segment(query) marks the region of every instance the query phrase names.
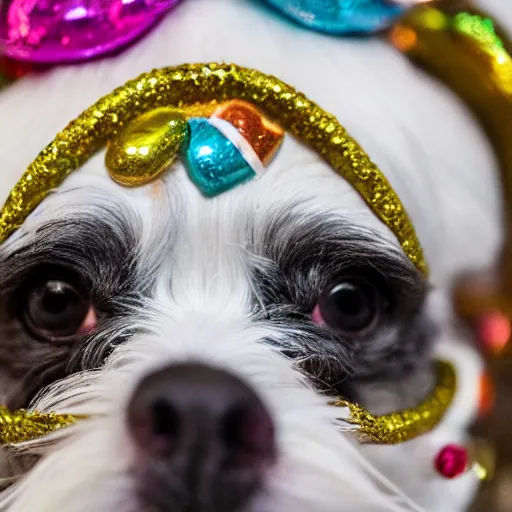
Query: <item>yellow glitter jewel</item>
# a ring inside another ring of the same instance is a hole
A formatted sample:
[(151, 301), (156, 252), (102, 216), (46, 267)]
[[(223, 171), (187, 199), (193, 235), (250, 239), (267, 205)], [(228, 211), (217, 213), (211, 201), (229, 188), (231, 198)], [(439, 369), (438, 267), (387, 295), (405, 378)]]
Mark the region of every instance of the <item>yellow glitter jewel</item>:
[(11, 192), (0, 213), (0, 243), (21, 225), (33, 209), (74, 170), (78, 168), (110, 139), (116, 136), (123, 127), (140, 115), (160, 107), (179, 108), (200, 103), (220, 102), (236, 98), (245, 99), (258, 107), (281, 126), (316, 151), (343, 177), (355, 188), (374, 212), (396, 235), (405, 253), (421, 272), (427, 274), (427, 266), (413, 226), (400, 200), (384, 176), (335, 118), (291, 87), (276, 78), (257, 71), (233, 65), (215, 64), (197, 64), (157, 70), (147, 73), (117, 89), (97, 102), (71, 123), (46, 147), (29, 167)]
[(77, 418), (70, 415), (60, 415), (53, 413), (44, 413), (33, 411), (19, 410), (13, 413), (6, 408), (0, 405), (0, 445), (6, 445), (19, 443), (32, 440), (46, 435), (59, 429), (70, 425), (76, 422)]
[(133, 121), (116, 137), (109, 143), (106, 154), (105, 163), (111, 177), (117, 182), (126, 186), (140, 186), (156, 178), (168, 168), (177, 155), (180, 147), (188, 135), (188, 124), (179, 110), (168, 108), (158, 108), (142, 115)]
[(448, 362), (437, 362), (438, 374), (436, 386), (432, 394), (421, 404), (415, 408), (380, 416), (372, 415), (364, 408), (356, 404), (343, 400), (333, 401), (332, 405), (342, 407), (348, 407), (350, 411), (350, 418), (347, 422), (358, 426), (357, 435), (360, 441), (364, 443), (387, 444), (397, 444), (413, 439), (432, 430), (441, 420), (452, 402), (456, 388), (456, 375), (454, 369)]

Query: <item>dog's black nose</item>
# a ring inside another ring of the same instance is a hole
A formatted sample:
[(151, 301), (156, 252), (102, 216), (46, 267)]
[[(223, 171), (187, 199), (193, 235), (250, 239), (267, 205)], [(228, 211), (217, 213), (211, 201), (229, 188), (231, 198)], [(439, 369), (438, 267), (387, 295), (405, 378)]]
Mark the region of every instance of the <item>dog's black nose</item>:
[[(258, 488), (265, 470), (272, 464), (276, 455), (274, 424), (267, 409), (252, 389), (239, 379), (224, 371), (199, 364), (180, 364), (167, 367), (146, 377), (136, 389), (128, 408), (128, 425), (133, 438), (146, 460), (147, 473), (145, 480), (157, 495), (155, 487), (164, 467), (168, 486), (170, 481), (182, 482), (178, 486), (182, 492), (181, 504), (176, 510), (207, 510), (224, 511), (235, 510), (246, 502)], [(152, 468), (160, 468), (151, 482)], [(166, 506), (161, 503), (153, 505)]]

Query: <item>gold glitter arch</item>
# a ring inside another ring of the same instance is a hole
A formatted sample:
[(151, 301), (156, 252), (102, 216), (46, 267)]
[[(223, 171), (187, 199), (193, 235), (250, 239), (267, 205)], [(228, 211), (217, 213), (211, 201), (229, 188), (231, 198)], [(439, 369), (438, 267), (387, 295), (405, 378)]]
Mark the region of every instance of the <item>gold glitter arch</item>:
[[(371, 414), (364, 408), (356, 404), (343, 400), (332, 401), (331, 405), (338, 407), (347, 407), (350, 412), (350, 418), (345, 421), (358, 427), (355, 432), (358, 439), (361, 443), (383, 444), (398, 444), (415, 438), (432, 430), (442, 419), (453, 400), (456, 388), (456, 376), (454, 368), (447, 362), (437, 361), (437, 382), (431, 394), (418, 407), (380, 416)], [(20, 443), (32, 440), (73, 424), (77, 421), (86, 418), (71, 415), (22, 410), (11, 412), (6, 407), (0, 406), (0, 446)]]
[(276, 78), (254, 70), (233, 65), (212, 63), (185, 65), (177, 67), (154, 70), (131, 81), (101, 99), (68, 125), (39, 155), (29, 167), (11, 192), (0, 213), (0, 243), (6, 240), (13, 231), (20, 227), (26, 218), (51, 190), (59, 186), (66, 177), (81, 165), (134, 118), (153, 109), (164, 106), (181, 108), (191, 105), (239, 98), (253, 103), (285, 129), (319, 153), (334, 169), (354, 187), (372, 210), (394, 233), (411, 262), (425, 275), (428, 271), (422, 249), (412, 224), (399, 198), (383, 174), (335, 118), (290, 86)]
[(415, 408), (400, 411), (385, 415), (373, 415), (364, 408), (356, 404), (343, 400), (334, 401), (331, 405), (348, 408), (350, 412), (350, 418), (347, 422), (358, 426), (357, 435), (360, 442), (378, 444), (396, 444), (408, 441), (431, 430), (439, 424), (454, 398), (456, 389), (456, 374), (454, 368), (447, 362), (437, 361), (437, 383), (431, 395)]

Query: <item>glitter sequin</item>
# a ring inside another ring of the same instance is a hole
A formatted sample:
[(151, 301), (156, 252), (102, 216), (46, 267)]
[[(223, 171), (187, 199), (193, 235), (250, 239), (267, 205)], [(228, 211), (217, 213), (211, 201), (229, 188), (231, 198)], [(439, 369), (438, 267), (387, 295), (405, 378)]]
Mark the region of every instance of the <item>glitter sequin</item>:
[(432, 430), (443, 418), (454, 397), (456, 389), (456, 375), (453, 367), (448, 362), (438, 362), (438, 375), (436, 387), (431, 395), (421, 404), (415, 408), (380, 416), (373, 415), (364, 408), (356, 404), (343, 400), (338, 400), (331, 404), (335, 406), (346, 407), (350, 410), (350, 418), (347, 422), (358, 426), (357, 435), (360, 441), (364, 443), (387, 444), (398, 444), (413, 439)]
[(225, 64), (196, 64), (155, 70), (129, 82), (98, 101), (64, 129), (40, 154), (28, 168), (7, 199), (0, 215), (0, 242), (4, 241), (25, 219), (36, 206), (74, 170), (78, 168), (110, 139), (116, 136), (123, 127), (139, 115), (159, 107), (180, 107), (202, 103), (220, 102), (237, 98), (246, 100), (258, 107), (271, 119), (315, 150), (343, 177), (356, 189), (376, 215), (395, 233), (405, 253), (421, 272), (428, 273), (421, 247), (412, 224), (400, 200), (382, 173), (333, 116), (322, 109), (296, 90), (276, 78), (251, 69)]
[(0, 445), (16, 444), (32, 440), (49, 434), (59, 429), (74, 424), (77, 418), (70, 415), (60, 415), (52, 413), (42, 413), (35, 411), (19, 410), (13, 413), (4, 407), (0, 405)]

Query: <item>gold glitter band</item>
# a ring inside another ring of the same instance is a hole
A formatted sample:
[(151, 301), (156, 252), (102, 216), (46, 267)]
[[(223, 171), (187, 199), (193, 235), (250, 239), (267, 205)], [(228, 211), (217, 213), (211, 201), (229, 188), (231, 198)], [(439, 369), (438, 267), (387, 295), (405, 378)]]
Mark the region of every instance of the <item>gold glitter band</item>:
[(188, 105), (239, 98), (251, 102), (288, 131), (316, 151), (344, 178), (355, 188), (373, 211), (395, 234), (405, 253), (421, 272), (427, 274), (427, 266), (413, 226), (400, 200), (384, 176), (335, 118), (289, 86), (276, 78), (257, 71), (233, 65), (215, 64), (196, 64), (155, 70), (127, 83), (101, 99), (71, 123), (46, 147), (29, 167), (11, 192), (0, 214), (0, 243), (19, 227), (38, 204), (74, 170), (79, 167), (122, 128), (137, 116), (159, 107), (184, 107)]
[[(454, 368), (447, 362), (438, 362), (438, 374), (436, 386), (432, 394), (421, 404), (416, 408), (381, 416), (374, 416), (362, 407), (344, 400), (333, 401), (331, 405), (339, 407), (347, 407), (350, 411), (350, 418), (347, 422), (358, 427), (357, 436), (360, 442), (379, 444), (397, 444), (410, 440), (431, 430), (440, 422), (452, 402), (456, 389), (456, 378)], [(45, 413), (20, 410), (12, 413), (0, 405), (0, 445), (13, 444), (30, 441), (72, 424), (83, 418), (65, 414)]]
[(0, 405), (0, 445), (16, 444), (32, 440), (49, 434), (59, 429), (70, 425), (76, 422), (77, 418), (70, 415), (60, 415), (53, 413), (45, 413), (20, 410), (12, 413), (6, 408)]
[(418, 407), (386, 415), (378, 416), (372, 415), (365, 408), (344, 400), (332, 401), (332, 405), (342, 407), (348, 407), (350, 411), (350, 419), (346, 422), (358, 426), (357, 433), (358, 439), (363, 443), (386, 444), (398, 444), (415, 438), (432, 430), (441, 421), (455, 396), (456, 388), (456, 376), (454, 368), (447, 362), (438, 362), (438, 373), (436, 386), (432, 394)]

